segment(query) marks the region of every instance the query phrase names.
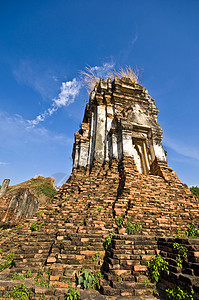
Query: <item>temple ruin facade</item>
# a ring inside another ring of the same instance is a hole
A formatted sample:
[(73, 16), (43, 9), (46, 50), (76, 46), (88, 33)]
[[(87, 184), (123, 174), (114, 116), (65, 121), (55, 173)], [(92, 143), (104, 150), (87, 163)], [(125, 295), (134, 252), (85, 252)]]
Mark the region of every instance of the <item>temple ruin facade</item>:
[(158, 110), (154, 101), (149, 94), (146, 88), (138, 84), (132, 83), (130, 79), (118, 79), (116, 76), (113, 82), (110, 78), (106, 81), (101, 79), (99, 83), (90, 94), (90, 100), (86, 107), (85, 113), (81, 128), (75, 135), (75, 142), (73, 152), (73, 168), (84, 167), (92, 167), (94, 160), (98, 161), (102, 163), (109, 162), (114, 158), (121, 162), (124, 156), (133, 158), (135, 162), (138, 172), (145, 174), (149, 174), (151, 165), (155, 159), (162, 162), (167, 162), (166, 156), (162, 146), (162, 129), (157, 120)]

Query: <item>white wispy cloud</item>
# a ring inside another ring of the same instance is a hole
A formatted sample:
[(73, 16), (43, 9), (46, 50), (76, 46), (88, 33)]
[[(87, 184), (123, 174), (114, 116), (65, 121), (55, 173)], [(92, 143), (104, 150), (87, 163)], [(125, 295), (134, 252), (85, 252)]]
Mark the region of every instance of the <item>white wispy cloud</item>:
[(53, 105), (58, 108), (68, 105), (74, 102), (75, 98), (78, 96), (81, 86), (82, 86), (80, 82), (75, 78), (74, 77), (72, 81), (63, 82), (61, 87), (61, 91), (59, 94), (57, 99), (53, 99)]
[(5, 162), (0, 161), (0, 165), (7, 165), (9, 163)]
[[(33, 126), (33, 127), (44, 121), (47, 117), (52, 116), (52, 114), (62, 107), (68, 106), (69, 105), (74, 102), (77, 97), (79, 94), (81, 89), (84, 85), (84, 79), (80, 76), (76, 77), (69, 81), (63, 82), (60, 88), (60, 92), (56, 98), (52, 99), (52, 103), (50, 107), (43, 112), (38, 115), (35, 119), (31, 120), (27, 120), (28, 126), (28, 127)], [(102, 77), (106, 79), (108, 76), (110, 70), (113, 69), (114, 65), (110, 63), (105, 63), (101, 66), (95, 66), (90, 68), (90, 69), (96, 76), (97, 77), (101, 78)]]
[(118, 58), (121, 64), (124, 64), (129, 56), (133, 50), (134, 46), (138, 39), (138, 34), (136, 33), (135, 35), (129, 42), (124, 49), (120, 52), (118, 56), (120, 58)]
[(169, 148), (173, 150), (181, 155), (194, 159), (198, 161), (199, 161), (199, 151), (197, 147), (191, 146), (180, 141), (175, 140), (167, 136), (165, 136), (163, 142), (164, 145)]
[(3, 146), (5, 147), (16, 149), (16, 147), (21, 147), (21, 145), (30, 144), (34, 145), (35, 144), (43, 144), (51, 142), (68, 145), (72, 144), (72, 139), (63, 134), (58, 134), (47, 129), (41, 126), (38, 127), (30, 126), (27, 120), (25, 120), (22, 116), (18, 115), (12, 115), (4, 111), (0, 110), (0, 126), (1, 138), (3, 142)]
[(50, 107), (42, 113), (37, 116), (34, 120), (27, 120), (29, 126), (33, 126), (37, 125), (41, 122), (43, 122), (46, 118), (46, 117), (50, 116), (60, 108), (64, 106), (68, 106), (69, 104), (73, 103), (75, 99), (78, 95), (80, 91), (82, 85), (80, 81), (75, 78), (74, 77), (72, 81), (62, 82), (62, 84), (60, 88), (60, 92), (57, 98), (54, 98)]

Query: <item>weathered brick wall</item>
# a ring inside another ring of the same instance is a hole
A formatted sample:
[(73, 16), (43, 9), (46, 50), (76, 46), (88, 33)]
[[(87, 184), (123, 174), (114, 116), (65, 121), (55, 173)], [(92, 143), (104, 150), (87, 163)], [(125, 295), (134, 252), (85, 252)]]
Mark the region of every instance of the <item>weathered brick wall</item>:
[[(132, 237), (122, 236), (115, 244), (115, 248), (111, 253), (108, 270), (112, 272), (110, 277), (107, 272), (107, 279), (112, 280), (112, 287), (103, 286), (108, 293), (112, 293), (112, 288), (118, 284), (117, 277), (124, 273), (124, 276), (130, 275), (126, 283), (120, 283), (119, 285), (124, 297), (127, 293), (126, 289), (132, 289), (132, 295), (147, 294), (152, 292), (152, 286), (145, 287), (144, 281), (147, 275), (147, 262), (151, 255), (158, 253), (157, 238), (150, 238), (149, 235), (160, 236), (171, 236), (176, 234), (178, 228), (183, 231), (190, 223), (198, 225), (198, 200), (190, 191), (186, 185), (181, 183), (174, 172), (165, 163), (163, 167), (155, 162), (150, 175), (145, 175), (138, 172), (132, 158), (124, 157), (122, 161), (112, 160), (112, 165), (95, 162), (92, 169), (84, 168), (74, 169), (69, 179), (49, 206), (44, 208), (44, 212), (25, 222), (25, 227), (16, 231), (11, 230), (12, 236), (8, 236), (0, 242), (0, 248), (6, 253), (13, 249), (16, 266), (11, 272), (31, 269), (35, 274), (42, 268), (49, 267), (54, 271), (50, 279), (53, 285), (62, 288), (66, 285), (63, 280), (74, 278), (75, 272), (82, 266), (95, 270), (99, 270), (102, 263), (97, 264), (92, 261), (94, 254), (98, 252), (103, 255), (103, 241), (109, 232), (124, 232), (125, 228), (118, 228), (114, 218), (123, 214), (125, 222), (129, 217), (132, 223), (139, 221), (142, 228), (140, 233), (144, 234), (135, 243)], [(32, 221), (43, 222), (41, 229), (34, 234), (29, 230)], [(110, 268), (111, 264), (117, 262), (116, 267)]]
[[(50, 231), (47, 233), (45, 228), (41, 228), (38, 232), (31, 232), (28, 228), (24, 229), (20, 229), (7, 239), (0, 245), (4, 253), (8, 252), (12, 249), (14, 252), (15, 267), (10, 270), (11, 274), (15, 271), (19, 272), (26, 271), (30, 269), (35, 277), (39, 270), (51, 268), (52, 272), (50, 279), (50, 284), (56, 288), (63, 289), (68, 288), (68, 280), (75, 282), (75, 274), (83, 266), (87, 269), (95, 271), (101, 270), (104, 274), (104, 278), (101, 282), (101, 289), (103, 293), (110, 296), (116, 295), (125, 297), (130, 296), (152, 295), (154, 284), (147, 282), (148, 278), (148, 273), (147, 264), (150, 259), (160, 253), (169, 262), (169, 272), (162, 275), (161, 281), (158, 286), (158, 290), (163, 298), (160, 299), (165, 299), (165, 289), (174, 286), (174, 284), (179, 284), (189, 289), (193, 288), (195, 292), (195, 299), (199, 299), (198, 293), (199, 275), (199, 259), (198, 255), (199, 251), (199, 239), (160, 238), (156, 236), (136, 235), (115, 235), (110, 246), (105, 253), (103, 245), (106, 235), (100, 234), (70, 233), (63, 227), (58, 229), (56, 234)], [(188, 258), (183, 263), (183, 269), (177, 267), (176, 262), (177, 251), (173, 247), (174, 241), (188, 248)], [(0, 289), (5, 290), (16, 283), (10, 281), (0, 283)], [(101, 256), (95, 261), (93, 261), (93, 256), (99, 252)], [(44, 293), (49, 293), (48, 289), (41, 291)], [(65, 291), (59, 290), (60, 293)]]
[[(175, 238), (158, 238), (158, 247), (162, 256), (168, 261), (169, 265), (169, 272), (162, 275), (161, 281), (160, 288), (164, 289), (170, 287), (168, 288), (172, 288), (176, 285), (180, 285), (184, 288), (190, 291), (192, 288), (195, 293), (194, 298), (199, 300), (199, 239)], [(182, 261), (182, 268), (177, 265), (176, 257), (180, 252), (174, 247), (174, 243), (178, 243), (180, 245), (184, 247), (188, 250), (186, 258), (181, 255)]]
[[(166, 294), (165, 290), (168, 288), (173, 288), (176, 284), (181, 286), (186, 290), (190, 292), (192, 288), (194, 292), (194, 299), (199, 299), (199, 239), (162, 238), (153, 236), (116, 235), (112, 238), (111, 244), (106, 253), (103, 267), (105, 279), (102, 283), (102, 292), (109, 295), (136, 296), (153, 294), (153, 284), (149, 283), (149, 274), (147, 264), (150, 259), (160, 253), (165, 258), (169, 265), (169, 271), (161, 273), (161, 278), (157, 288), (161, 300), (162, 299), (166, 299)], [(175, 242), (182, 246), (187, 248), (187, 258), (183, 259), (182, 268), (177, 266), (176, 258), (179, 252), (172, 246)]]
[[(125, 215), (124, 221), (130, 218), (133, 223), (139, 221), (142, 227), (142, 234), (148, 234), (169, 235), (176, 234), (178, 228), (183, 231), (191, 223), (198, 225), (198, 216), (199, 200), (193, 195), (185, 184), (181, 183), (174, 171), (165, 164), (163, 166), (157, 162), (153, 166), (151, 172), (156, 174), (145, 175), (138, 172), (135, 166), (133, 159), (125, 156), (121, 163), (114, 159), (111, 165), (107, 164), (102, 165), (96, 162), (91, 170), (87, 168), (74, 169), (67, 183), (63, 185), (59, 193), (54, 200), (54, 205), (58, 206), (59, 219), (63, 217), (68, 228), (76, 228), (78, 232), (91, 232), (95, 233), (112, 231), (116, 229), (115, 217)], [(58, 199), (59, 204), (56, 204)]]

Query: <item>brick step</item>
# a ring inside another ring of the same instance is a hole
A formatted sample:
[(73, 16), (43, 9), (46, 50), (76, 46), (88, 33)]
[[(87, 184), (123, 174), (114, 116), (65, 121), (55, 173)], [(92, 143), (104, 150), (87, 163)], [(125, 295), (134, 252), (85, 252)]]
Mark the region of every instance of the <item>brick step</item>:
[[(109, 296), (121, 296), (121, 298), (126, 299), (127, 299), (127, 297), (132, 297), (132, 296), (136, 297), (133, 299), (138, 299), (137, 296), (152, 296), (153, 294), (153, 289), (147, 288), (141, 289), (136, 289), (134, 288), (129, 290), (113, 288), (109, 286), (103, 285), (100, 286), (100, 292), (101, 290), (102, 294)], [(133, 298), (128, 298), (130, 299), (132, 299)]]
[(81, 268), (81, 265), (79, 264), (74, 265), (76, 264), (71, 265), (73, 264), (63, 264), (55, 263), (51, 265), (47, 265), (46, 268), (46, 269), (50, 268), (52, 271), (52, 275), (61, 275), (63, 274), (65, 276), (70, 276), (72, 275)]
[(39, 261), (35, 262), (36, 261), (21, 262), (23, 261), (16, 261), (15, 264), (16, 268), (24, 268), (25, 266), (30, 269), (33, 268), (40, 268), (41, 270), (41, 266), (42, 268), (44, 264), (44, 260), (43, 262)]
[[(157, 242), (152, 240), (148, 240), (144, 241), (143, 239), (131, 240), (132, 239), (126, 240), (119, 239), (117, 238), (119, 237), (115, 236), (112, 241), (113, 246), (117, 247), (118, 245), (121, 246), (121, 245), (128, 248), (128, 247), (132, 247), (132, 249), (136, 248), (137, 246), (138, 250), (141, 246), (142, 247), (148, 248), (148, 246), (157, 247)], [(123, 236), (127, 236), (128, 237), (127, 233), (124, 233)], [(121, 235), (118, 236), (121, 238)], [(117, 239), (119, 240), (116, 240)]]
[(34, 294), (31, 294), (29, 299), (41, 299), (42, 295), (45, 295), (45, 299), (52, 299), (52, 297), (56, 299), (64, 299), (64, 295), (68, 290), (68, 288), (63, 288), (59, 286), (58, 288), (47, 288), (37, 285), (35, 285), (35, 282), (30, 280), (25, 280), (21, 281), (0, 281), (0, 287), (2, 296), (3, 295), (8, 291), (12, 290), (16, 284), (17, 286), (23, 282), (28, 288), (32, 290)]
[(0, 281), (7, 280), (9, 279), (11, 275), (9, 274), (11, 274), (10, 269), (6, 269), (0, 272)]
[[(157, 300), (157, 298), (151, 295), (150, 296), (144, 295), (140, 296), (125, 296), (125, 299), (126, 300)], [(114, 300), (123, 300), (124, 298), (124, 297), (120, 296), (116, 296), (118, 297), (110, 297), (107, 299)], [(163, 298), (161, 299), (163, 300)]]
[(138, 244), (143, 244), (152, 243), (152, 244), (156, 242), (156, 237), (154, 236), (146, 237), (148, 236), (138, 235), (115, 235), (114, 241), (116, 242), (114, 243), (119, 243), (123, 242), (125, 243), (126, 241), (130, 242), (128, 241), (133, 241), (133, 243)]
[(120, 274), (114, 275), (109, 272), (110, 273), (104, 272), (103, 274), (105, 279), (108, 281), (113, 281), (118, 282), (119, 277), (121, 279), (119, 280), (124, 280), (126, 282), (131, 281), (129, 282), (133, 282), (144, 283), (146, 279), (147, 281), (148, 279), (148, 277), (145, 273), (145, 275), (137, 273), (135, 274), (132, 273), (128, 274), (129, 273), (125, 274)]
[[(36, 247), (34, 248), (30, 246), (31, 247), (24, 247), (21, 249), (16, 249), (15, 252), (15, 256), (22, 255), (20, 254), (25, 255), (34, 255), (35, 253), (39, 253), (39, 252), (43, 254), (48, 253), (49, 251), (50, 243), (48, 246), (44, 246), (42, 242), (40, 246), (39, 244), (39, 247)], [(42, 249), (41, 247), (42, 245)]]
[(186, 274), (178, 273), (179, 274), (175, 273), (172, 273), (168, 275), (168, 277), (164, 273), (164, 278), (167, 278), (169, 279), (169, 277), (176, 278), (178, 278), (179, 283), (183, 286), (185, 285), (186, 286), (191, 286), (197, 284), (199, 284), (199, 277), (197, 276), (190, 275)]
[(55, 237), (49, 237), (51, 238), (46, 237), (46, 239), (38, 239), (32, 238), (30, 235), (29, 237), (28, 235), (27, 240), (21, 240), (23, 239), (19, 240), (21, 239), (18, 240), (18, 244), (21, 245), (22, 249), (24, 247), (38, 247), (42, 244), (47, 247), (48, 245), (54, 241)]
[(10, 273), (11, 275), (15, 272), (22, 274), (26, 273), (28, 270), (31, 270), (32, 275), (31, 277), (35, 274), (39, 273), (38, 272), (38, 268), (32, 267), (31, 268), (27, 266), (22, 266), (24, 267), (14, 267), (10, 269)]
[(61, 235), (65, 237), (67, 239), (71, 239), (72, 242), (74, 239), (79, 240), (81, 238), (88, 238), (86, 239), (91, 238), (89, 239), (93, 238), (91, 239), (101, 240), (102, 237), (103, 239), (103, 234), (99, 235), (100, 234), (94, 234), (96, 233), (93, 234), (89, 233), (85, 235), (85, 234), (78, 233), (78, 234), (73, 232), (72, 234), (68, 234), (68, 230), (65, 230), (65, 231), (58, 234), (58, 236)]
[(123, 273), (113, 274), (105, 272), (106, 273), (103, 273), (105, 279), (110, 282), (118, 282), (118, 280), (122, 280), (126, 282), (144, 283), (145, 283), (146, 280), (148, 280), (148, 275), (147, 273), (143, 274), (135, 273), (137, 274), (129, 273)]
[[(93, 240), (97, 245), (102, 243), (103, 242), (105, 238), (90, 238), (90, 236), (86, 237), (86, 236), (84, 233), (85, 238), (81, 236), (79, 238), (73, 237), (75, 238), (67, 237), (65, 238), (64, 236), (60, 235), (57, 237), (56, 245), (60, 243), (61, 244), (67, 247), (73, 247), (79, 245), (79, 246), (92, 244)], [(82, 233), (80, 232), (79, 234), (81, 235)]]
[(150, 283), (149, 283), (146, 285), (145, 283), (141, 283), (128, 281), (120, 281), (122, 282), (115, 281), (111, 281), (110, 284), (110, 286), (116, 289), (128, 290), (133, 289), (142, 289), (142, 290), (150, 288), (150, 289), (154, 287), (154, 284)]
[(119, 246), (119, 243), (116, 248), (114, 245), (114, 242), (112, 242), (111, 253), (117, 255), (124, 253), (124, 248), (128, 255), (143, 255), (147, 254), (149, 255), (153, 255), (157, 254), (155, 252), (157, 249), (157, 245), (156, 247), (153, 245), (142, 245), (138, 246), (138, 245), (125, 246), (124, 244)]
[(14, 254), (14, 262), (17, 262), (15, 263), (22, 261), (26, 262), (33, 261), (31, 262), (35, 261), (33, 262), (40, 261), (41, 259), (43, 260), (48, 257), (48, 255), (46, 252), (45, 256), (42, 252), (41, 254), (22, 254), (18, 256), (15, 256)]

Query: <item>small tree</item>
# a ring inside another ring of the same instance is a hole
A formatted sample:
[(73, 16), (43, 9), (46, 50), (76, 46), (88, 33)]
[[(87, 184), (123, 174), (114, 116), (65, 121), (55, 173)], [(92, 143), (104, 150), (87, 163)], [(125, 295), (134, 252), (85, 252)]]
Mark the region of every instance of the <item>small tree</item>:
[(199, 197), (199, 187), (197, 186), (192, 186), (191, 188), (190, 186), (190, 190), (198, 199)]

